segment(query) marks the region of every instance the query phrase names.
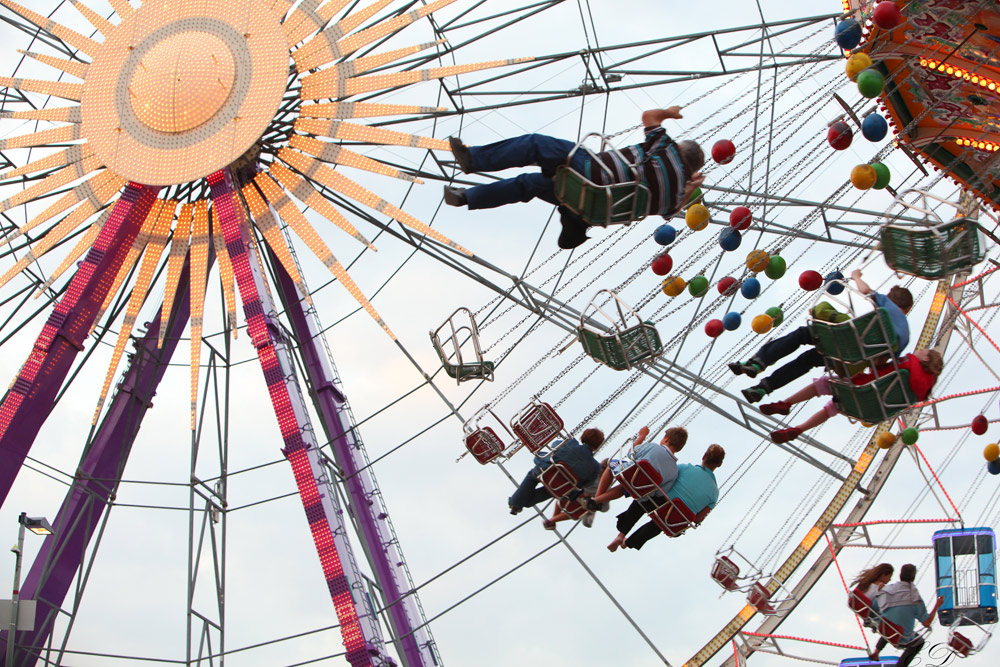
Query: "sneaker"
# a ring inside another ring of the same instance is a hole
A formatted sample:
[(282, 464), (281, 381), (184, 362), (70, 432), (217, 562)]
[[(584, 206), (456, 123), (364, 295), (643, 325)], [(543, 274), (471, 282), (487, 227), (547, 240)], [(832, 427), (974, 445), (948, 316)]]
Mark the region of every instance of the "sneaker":
[(770, 437), (771, 441), (777, 444), (785, 443), (795, 439), (802, 434), (802, 429), (795, 427), (772, 431)]
[(560, 219), (562, 230), (558, 238), (558, 247), (561, 249), (573, 249), (583, 244), (589, 238), (585, 232), (589, 227), (586, 222), (574, 216), (562, 215)]
[(742, 394), (749, 403), (753, 404), (759, 402), (768, 393), (760, 384), (752, 387), (742, 390)]
[(471, 158), (471, 154), (468, 147), (462, 141), (459, 137), (449, 137), (449, 143), (456, 162), (464, 173), (473, 173)]
[(444, 186), (444, 203), (450, 206), (457, 207), (466, 206), (468, 202), (465, 188), (449, 186)]
[(556, 523), (550, 519), (547, 518), (543, 520), (543, 528), (546, 530), (554, 530), (556, 526)]
[(596, 511), (604, 512), (608, 512), (610, 508), (610, 502), (605, 501), (607, 502), (598, 503), (598, 510)]
[(759, 409), (764, 415), (789, 415), (791, 404), (786, 401), (778, 401), (772, 403), (761, 405)]
[(591, 511), (586, 513), (582, 519), (583, 525), (588, 528), (592, 527), (596, 516), (594, 512)]
[(588, 512), (594, 512), (598, 511), (599, 505), (592, 497), (585, 498), (585, 507)]
[(516, 515), (520, 513), (521, 512), (523, 508), (520, 507), (516, 507), (512, 505), (509, 505), (510, 513), (512, 515)]
[(763, 370), (763, 367), (754, 360), (751, 360), (746, 363), (739, 362), (735, 362), (728, 364), (729, 369), (736, 375), (745, 375), (752, 379), (756, 377), (757, 374)]

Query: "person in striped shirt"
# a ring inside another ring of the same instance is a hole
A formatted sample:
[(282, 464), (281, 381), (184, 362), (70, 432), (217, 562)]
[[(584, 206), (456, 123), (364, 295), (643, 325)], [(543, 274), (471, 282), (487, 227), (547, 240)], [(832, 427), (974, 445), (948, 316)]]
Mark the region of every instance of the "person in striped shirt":
[(558, 206), (562, 228), (558, 243), (561, 249), (575, 248), (587, 240), (588, 223), (556, 200), (553, 179), (556, 168), (568, 162), (571, 168), (598, 185), (632, 182), (634, 178), (630, 165), (637, 166), (638, 175), (650, 190), (648, 210), (639, 212), (648, 215), (660, 215), (668, 219), (674, 216), (704, 179), (699, 170), (704, 166), (704, 152), (696, 141), (688, 140), (673, 142), (661, 124), (666, 119), (682, 119), (679, 106), (649, 110), (641, 114), (646, 136), (643, 142), (620, 150), (598, 153), (593, 160), (586, 151), (577, 151), (570, 157), (576, 143), (540, 134), (529, 134), (481, 146), (466, 146), (457, 136), (449, 139), (457, 164), (465, 173), (490, 172), (518, 167), (539, 166), (542, 172), (523, 173), (515, 177), (468, 188), (444, 186), (444, 202), (452, 206), (467, 206), (471, 210), (497, 207), (538, 198)]

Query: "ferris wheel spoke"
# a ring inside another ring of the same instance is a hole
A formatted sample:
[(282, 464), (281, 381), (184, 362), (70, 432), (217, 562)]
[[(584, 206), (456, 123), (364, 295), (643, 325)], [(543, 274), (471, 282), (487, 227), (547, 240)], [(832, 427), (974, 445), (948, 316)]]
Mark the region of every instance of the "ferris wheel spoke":
[[(64, 602), (78, 572), (84, 567), (88, 547), (100, 525), (110, 512), (112, 499), (145, 415), (152, 406), (152, 400), (186, 328), (190, 311), (190, 292), (181, 288), (172, 307), (173, 315), (165, 327), (159, 313), (141, 340), (137, 338), (131, 362), (85, 455), (54, 521), (54, 534), (46, 538), (26, 576), (21, 595), (40, 602), (35, 628), (23, 634), (18, 642), (26, 646), (46, 647), (57, 620), (64, 615), (74, 618), (77, 603), (64, 607)], [(185, 262), (178, 279), (185, 286), (190, 279), (190, 262)], [(76, 599), (82, 596), (87, 580), (84, 576), (82, 588), (75, 589)], [(160, 345), (158, 339), (162, 336), (166, 340)]]

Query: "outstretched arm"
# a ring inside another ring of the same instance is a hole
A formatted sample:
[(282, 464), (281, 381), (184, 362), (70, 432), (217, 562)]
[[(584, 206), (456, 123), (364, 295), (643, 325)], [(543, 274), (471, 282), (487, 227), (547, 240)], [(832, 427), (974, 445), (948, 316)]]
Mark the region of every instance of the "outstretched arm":
[(933, 620), (935, 615), (945, 600), (942, 596), (938, 596), (935, 605), (929, 613), (926, 619), (922, 622), (924, 626), (929, 628)]
[(632, 445), (633, 449), (643, 443), (650, 433), (650, 429), (646, 426), (643, 426), (639, 431), (638, 435), (634, 441)]
[(642, 123), (646, 127), (659, 126), (665, 119), (682, 119), (680, 111), (681, 107), (677, 106), (672, 106), (665, 109), (654, 109), (644, 111), (641, 118)]
[(871, 294), (875, 291), (862, 279), (862, 271), (855, 269), (851, 275), (852, 280), (854, 281), (858, 290), (863, 294)]

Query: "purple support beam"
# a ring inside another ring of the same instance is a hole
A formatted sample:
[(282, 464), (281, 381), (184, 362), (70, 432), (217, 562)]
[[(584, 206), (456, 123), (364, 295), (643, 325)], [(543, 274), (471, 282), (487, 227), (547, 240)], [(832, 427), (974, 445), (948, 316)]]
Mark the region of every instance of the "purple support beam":
[[(53, 626), (76, 574), (84, 560), (87, 548), (115, 490), (146, 412), (188, 322), (190, 314), (190, 265), (186, 262), (182, 271), (163, 348), (157, 349), (157, 340), (161, 325), (160, 310), (148, 331), (135, 345), (136, 351), (89, 449), (79, 467), (74, 481), (54, 521), (54, 534), (46, 538), (26, 578), (20, 594), (22, 599), (37, 600), (36, 630), (20, 632), (13, 667), (33, 667), (52, 631)], [(0, 634), (0, 647), (6, 648), (6, 633)]]
[(277, 260), (271, 257), (277, 276), (277, 290), (286, 310), (313, 393), (313, 400), (332, 446), (335, 460), (343, 472), (352, 514), (361, 530), (369, 560), (387, 606), (388, 618), (396, 638), (397, 647), (406, 667), (428, 667), (438, 664), (435, 646), (425, 625), (422, 612), (386, 509), (365, 456), (362, 443), (357, 435), (346, 398), (338, 388), (339, 380), (330, 362), (320, 334), (321, 329), (307, 302), (302, 298), (290, 277)]
[(56, 305), (13, 385), (0, 404), (0, 505), (4, 501), (38, 433), (49, 414), (55, 398), (72, 366), (78, 352), (83, 348), (98, 312), (160, 189), (129, 182), (92, 247), (77, 270), (60, 302)]

